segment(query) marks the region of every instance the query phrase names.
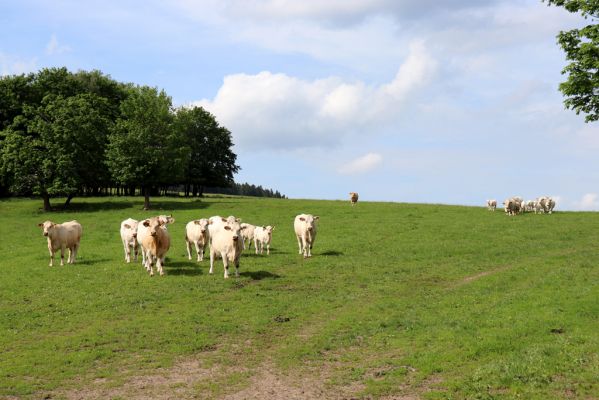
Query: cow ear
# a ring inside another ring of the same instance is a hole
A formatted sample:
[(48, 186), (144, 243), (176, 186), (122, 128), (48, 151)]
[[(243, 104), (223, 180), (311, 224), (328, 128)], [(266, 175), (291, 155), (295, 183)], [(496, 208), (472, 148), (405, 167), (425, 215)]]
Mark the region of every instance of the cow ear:
[(194, 222), (193, 220), (194, 224), (199, 225), (202, 223), (198, 220), (194, 220)]
[(128, 224), (124, 224), (123, 227), (125, 227), (127, 229), (131, 229), (131, 226)]
[(43, 227), (43, 223), (38, 223), (37, 226), (39, 227)]
[(314, 216), (313, 219), (315, 220), (319, 220), (319, 216)]
[(272, 230), (274, 231), (275, 230), (275, 226), (272, 226)]
[(236, 218), (236, 222), (240, 223), (241, 222), (241, 218)]
[(227, 225), (227, 226), (224, 227), (225, 230), (231, 230), (231, 227)]
[(300, 217), (299, 220), (301, 221), (305, 221), (305, 218), (304, 217)]
[(145, 227), (149, 227), (150, 226), (150, 222), (149, 220), (145, 220), (144, 219), (143, 224)]
[(168, 221), (169, 224), (173, 224), (175, 221), (175, 219), (169, 216)]
[(228, 221), (224, 218), (221, 218), (222, 222), (226, 222)]
[(210, 225), (214, 223), (212, 222), (214, 221), (210, 220), (208, 221), (208, 225)]

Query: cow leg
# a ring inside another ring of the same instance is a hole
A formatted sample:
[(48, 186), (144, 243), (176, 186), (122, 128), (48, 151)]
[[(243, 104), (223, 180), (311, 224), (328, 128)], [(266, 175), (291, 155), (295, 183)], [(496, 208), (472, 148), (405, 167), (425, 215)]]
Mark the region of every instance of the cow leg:
[(255, 254), (258, 254), (259, 252), (259, 242), (257, 238), (254, 238), (255, 252)]
[(298, 239), (299, 254), (302, 254), (303, 253), (302, 249), (303, 251), (302, 242), (302, 238), (298, 235), (296, 235), (297, 241)]
[(49, 266), (51, 267), (53, 266), (54, 252), (51, 247), (47, 248), (49, 249), (50, 259)]
[(73, 250), (74, 252), (73, 248), (68, 248), (68, 253), (67, 264), (72, 264)]
[(123, 240), (123, 243), (125, 255), (125, 261), (128, 263), (130, 263), (130, 248), (128, 242), (125, 240)]
[(139, 248), (137, 241), (134, 241), (133, 247), (134, 249), (134, 261), (136, 261), (138, 260), (138, 256)]
[(221, 253), (221, 256), (223, 260), (224, 268), (224, 277), (225, 279), (229, 278), (228, 269), (228, 259), (226, 254)]
[(214, 263), (215, 253), (211, 245), (210, 252), (210, 265), (209, 274), (213, 274), (213, 267)]
[(266, 246), (267, 246), (267, 255), (269, 255), (270, 249), (270, 245), (268, 242)]
[(188, 256), (188, 260), (192, 260), (191, 251), (191, 246), (190, 242), (189, 242), (186, 237), (186, 247)]
[(164, 275), (163, 266), (163, 262), (162, 258), (157, 258), (157, 262), (156, 263), (157, 269), (160, 275), (162, 276)]
[(74, 251), (73, 250), (72, 264), (74, 264), (76, 259), (77, 253), (78, 255), (78, 250), (80, 246), (80, 244), (78, 243), (76, 243), (73, 249)]
[(196, 244), (198, 253), (198, 261), (203, 261), (204, 251), (204, 246), (203, 242), (201, 245), (198, 241)]
[(59, 265), (64, 266), (64, 257), (65, 249), (64, 245), (63, 245), (60, 250), (61, 252), (61, 264)]
[(239, 259), (235, 260), (235, 276), (238, 277), (239, 277)]
[(201, 255), (201, 251), (204, 251), (200, 249), (199, 241), (194, 242), (197, 256), (197, 260), (198, 262), (202, 260)]

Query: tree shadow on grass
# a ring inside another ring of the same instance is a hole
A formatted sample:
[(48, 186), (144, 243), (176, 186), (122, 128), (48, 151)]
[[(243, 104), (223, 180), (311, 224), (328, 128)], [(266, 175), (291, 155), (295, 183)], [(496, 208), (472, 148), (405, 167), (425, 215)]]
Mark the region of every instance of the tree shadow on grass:
[(166, 275), (178, 275), (195, 276), (204, 274), (203, 269), (203, 265), (194, 261), (189, 261), (181, 262), (183, 261), (175, 262), (171, 262), (167, 260), (164, 266), (164, 268)]
[[(92, 212), (114, 210), (121, 210), (125, 209), (142, 210), (144, 205), (144, 198), (137, 198), (133, 200), (119, 200), (95, 202), (86, 202), (84, 199), (80, 201), (75, 200), (66, 208), (61, 204), (53, 205), (52, 212)], [(183, 197), (181, 201), (163, 200), (159, 197), (158, 200), (151, 201), (151, 206), (149, 211), (155, 211), (158, 213), (170, 213), (174, 211), (185, 210), (198, 210), (210, 207), (211, 203), (206, 202), (199, 199), (185, 201)]]
[(276, 279), (280, 278), (280, 275), (271, 273), (271, 272), (261, 270), (263, 271), (245, 271), (240, 273), (240, 276), (248, 277), (253, 280), (257, 281), (268, 278), (271, 279)]

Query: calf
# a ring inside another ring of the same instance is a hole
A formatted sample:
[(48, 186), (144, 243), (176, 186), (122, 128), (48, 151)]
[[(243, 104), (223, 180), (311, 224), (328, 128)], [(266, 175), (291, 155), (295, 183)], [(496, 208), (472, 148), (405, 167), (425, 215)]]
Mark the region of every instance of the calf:
[(487, 206), (488, 210), (493, 211), (495, 211), (497, 206), (497, 201), (494, 199), (490, 199), (492, 200), (487, 200)]
[(130, 264), (131, 258), (131, 248), (134, 252), (134, 260), (137, 262), (139, 245), (137, 239), (138, 221), (128, 218), (121, 223), (120, 233), (125, 253), (125, 261)]
[(300, 214), (295, 217), (294, 224), (294, 228), (299, 248), (299, 254), (303, 254), (304, 258), (311, 257), (311, 251), (316, 237), (317, 229), (316, 221), (318, 221), (320, 217), (307, 214)]
[(269, 255), (270, 244), (272, 239), (272, 231), (275, 229), (274, 226), (268, 226), (264, 227), (256, 227), (254, 237), (255, 249), (255, 253), (258, 254), (258, 253), (263, 254), (264, 245), (266, 245), (267, 251), (267, 255)]
[(239, 277), (239, 261), (243, 248), (240, 222), (233, 220), (223, 224), (220, 229), (214, 231), (214, 235), (209, 236), (211, 240), (210, 251), (210, 268), (209, 273), (213, 275), (214, 259), (217, 258), (222, 258), (224, 266), (224, 277), (225, 279), (229, 277), (228, 269), (229, 263), (233, 263), (235, 266), (235, 275)]
[(350, 201), (352, 206), (353, 206), (357, 203), (358, 199), (358, 193), (354, 192), (351, 192), (349, 193), (350, 197)]
[(208, 244), (209, 237), (208, 228), (209, 221), (206, 219), (200, 219), (198, 220), (190, 221), (186, 226), (185, 240), (187, 249), (188, 259), (190, 260), (192, 259), (191, 252), (191, 244), (193, 243), (195, 246), (197, 257), (197, 261), (202, 261), (203, 259), (204, 249)]
[[(165, 256), (170, 247), (170, 236), (165, 226), (167, 224), (158, 217), (154, 217), (142, 222), (143, 226), (147, 228), (147, 233), (143, 239), (142, 244), (142, 248), (145, 255), (145, 267), (150, 272), (150, 276), (154, 276), (153, 267), (154, 262), (160, 275), (164, 275), (163, 266)], [(173, 224), (174, 220), (175, 219), (171, 219)]]
[(64, 255), (65, 249), (69, 248), (69, 254), (67, 263), (74, 264), (79, 247), (82, 234), (82, 225), (75, 220), (58, 224), (48, 221), (38, 224), (38, 226), (43, 228), (43, 234), (47, 239), (50, 258), (49, 266), (53, 266), (54, 253), (60, 249), (61, 253), (61, 261), (60, 265), (64, 266)]
[(241, 226), (241, 231), (243, 242), (243, 248), (245, 251), (246, 247), (246, 240), (247, 242), (247, 249), (250, 249), (252, 241), (254, 240), (254, 237), (256, 226), (247, 223), (243, 223), (239, 225)]

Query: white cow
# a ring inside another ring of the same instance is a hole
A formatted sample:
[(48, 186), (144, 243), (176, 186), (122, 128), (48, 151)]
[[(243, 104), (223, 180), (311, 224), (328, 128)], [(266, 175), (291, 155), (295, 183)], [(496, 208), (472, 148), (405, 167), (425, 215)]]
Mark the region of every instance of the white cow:
[(521, 201), (517, 198), (512, 198), (506, 199), (504, 202), (504, 212), (511, 216), (515, 215), (521, 212), (522, 201)]
[(550, 214), (552, 214), (552, 212), (556, 204), (555, 200), (554, 200), (550, 197), (548, 197), (546, 205), (547, 211)]
[(60, 265), (64, 266), (64, 252), (68, 247), (69, 253), (67, 263), (74, 264), (79, 247), (82, 234), (82, 227), (80, 223), (75, 220), (58, 224), (48, 221), (38, 224), (38, 226), (43, 228), (43, 234), (47, 239), (48, 248), (50, 256), (50, 261), (49, 266), (53, 266), (54, 253), (60, 249), (61, 253), (61, 261)]
[(235, 275), (239, 277), (239, 261), (243, 248), (243, 242), (240, 223), (234, 219), (230, 222), (226, 222), (217, 230), (210, 234), (210, 238), (211, 242), (210, 247), (210, 268), (209, 273), (213, 275), (214, 262), (215, 258), (222, 258), (224, 266), (224, 277), (225, 279), (229, 277), (228, 269), (229, 263), (233, 263), (235, 266)]
[[(149, 221), (151, 218), (139, 222), (138, 225), (137, 236), (137, 240), (140, 246), (142, 246), (143, 240), (147, 235), (148, 231), (148, 227), (144, 224), (145, 221)], [(151, 217), (158, 219), (158, 221), (162, 222), (164, 229), (167, 229), (167, 224), (174, 223), (174, 218), (171, 216), (164, 215), (160, 215), (156, 217)], [(146, 257), (145, 253), (142, 248), (142, 265), (145, 266), (146, 264)], [(164, 259), (162, 261), (164, 264)]]
[(497, 200), (493, 199), (489, 199), (491, 200), (487, 200), (487, 202), (486, 202), (488, 210), (493, 211), (495, 211), (497, 206)]
[[(166, 227), (166, 222), (159, 217), (155, 217), (142, 221), (141, 223), (147, 230), (142, 242), (142, 250), (145, 254), (145, 267), (150, 272), (150, 276), (154, 276), (153, 266), (154, 262), (160, 275), (164, 275), (163, 266), (165, 257), (167, 252), (170, 248), (170, 236)], [(169, 217), (171, 221), (169, 222), (174, 224), (174, 219)]]
[[(254, 234), (256, 227), (254, 225), (246, 223), (242, 223), (241, 225), (240, 223), (243, 242), (243, 249), (249, 249), (251, 248), (251, 244), (254, 239)], [(246, 240), (247, 242), (247, 248), (246, 245)]]
[(129, 218), (121, 222), (120, 234), (124, 248), (125, 254), (125, 261), (130, 264), (131, 260), (131, 249), (133, 249), (134, 255), (134, 260), (137, 262), (139, 245), (137, 241), (137, 237), (138, 221), (131, 218)]
[(545, 213), (547, 212), (547, 208), (548, 198), (547, 196), (541, 196), (543, 197), (539, 197), (536, 202), (535, 213), (540, 212)]
[(300, 214), (295, 217), (294, 224), (294, 228), (299, 248), (299, 254), (303, 254), (304, 258), (311, 257), (311, 252), (315, 239), (317, 231), (317, 226), (316, 221), (319, 221), (319, 216), (314, 216), (310, 214)]
[(209, 223), (208, 229), (209, 231), (210, 243), (212, 235), (216, 233), (223, 228), (228, 223), (232, 224), (237, 223), (241, 223), (241, 219), (231, 216), (224, 218), (220, 216), (213, 216), (208, 219)]
[(197, 261), (202, 261), (205, 247), (208, 245), (209, 237), (208, 229), (209, 221), (204, 218), (198, 220), (190, 221), (186, 226), (186, 231), (185, 238), (188, 257), (189, 261), (192, 259), (191, 252), (191, 244), (193, 243), (195, 246), (197, 257)]
[(269, 255), (270, 245), (272, 238), (272, 233), (276, 227), (272, 226), (268, 226), (264, 227), (260, 226), (255, 228), (254, 238), (255, 248), (255, 253), (258, 254), (258, 253), (263, 254), (264, 247), (266, 244), (267, 251), (267, 255)]

